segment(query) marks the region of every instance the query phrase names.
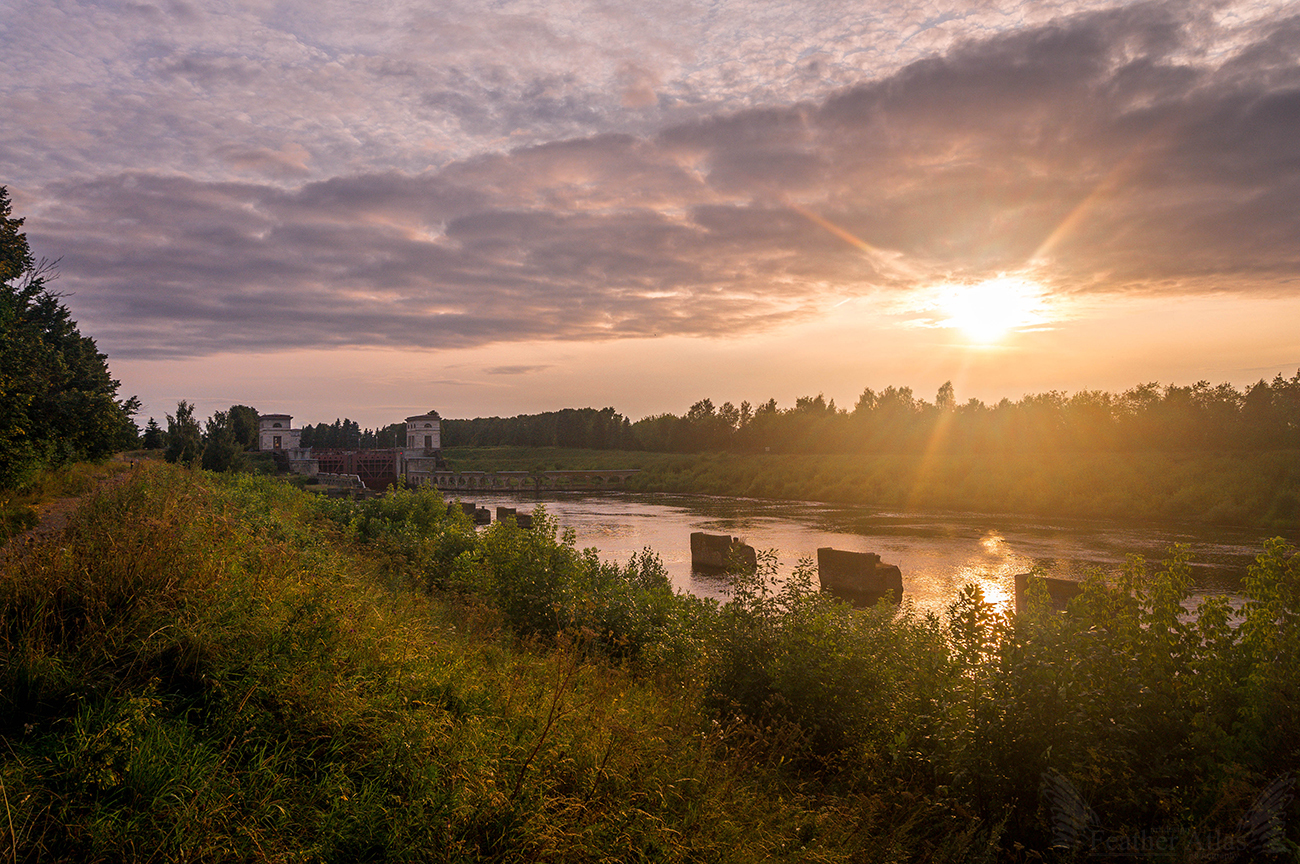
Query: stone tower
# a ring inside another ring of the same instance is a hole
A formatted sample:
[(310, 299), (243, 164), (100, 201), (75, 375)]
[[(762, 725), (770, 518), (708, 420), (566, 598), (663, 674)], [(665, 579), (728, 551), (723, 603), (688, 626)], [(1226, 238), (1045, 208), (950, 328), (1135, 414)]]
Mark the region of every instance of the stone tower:
[(441, 449), (440, 430), (440, 415), (435, 411), (431, 410), (427, 414), (407, 417), (406, 422), (407, 436), (405, 450), (405, 457), (411, 458), (429, 455)]
[(264, 414), (259, 416), (258, 451), (284, 451), (298, 449), (300, 445), (301, 429), (291, 429), (291, 415), (283, 414)]

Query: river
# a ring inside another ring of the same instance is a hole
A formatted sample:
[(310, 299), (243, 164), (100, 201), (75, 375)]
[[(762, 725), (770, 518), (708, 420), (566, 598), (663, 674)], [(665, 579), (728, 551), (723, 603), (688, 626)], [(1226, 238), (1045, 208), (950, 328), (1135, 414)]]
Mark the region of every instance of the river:
[(651, 493), (468, 493), (462, 499), (493, 510), (500, 505), (528, 512), (541, 503), (562, 527), (574, 529), (579, 548), (596, 547), (602, 560), (623, 563), (646, 546), (658, 552), (677, 589), (724, 600), (728, 586), (727, 579), (692, 571), (688, 536), (695, 531), (736, 536), (760, 550), (775, 551), (781, 577), (787, 576), (801, 557), (815, 558), (819, 547), (878, 553), (883, 561), (901, 568), (905, 596), (921, 608), (942, 611), (964, 584), (979, 584), (988, 600), (1007, 605), (1014, 597), (1013, 576), (1039, 565), (1051, 576), (1079, 580), (1093, 568), (1115, 573), (1133, 553), (1156, 565), (1173, 543), (1185, 543), (1191, 551), (1195, 589), (1192, 600), (1223, 592), (1234, 598), (1247, 568), (1262, 549), (1263, 537), (1245, 531), (1219, 528), (1122, 525), (1106, 522), (960, 513), (917, 513), (816, 503)]

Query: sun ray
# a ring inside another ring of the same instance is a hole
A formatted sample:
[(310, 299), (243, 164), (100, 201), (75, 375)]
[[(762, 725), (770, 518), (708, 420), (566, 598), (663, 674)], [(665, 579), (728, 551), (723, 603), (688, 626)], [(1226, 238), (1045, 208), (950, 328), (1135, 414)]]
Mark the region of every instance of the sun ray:
[(1069, 212), (1043, 241), (1029, 259), (1027, 264), (1030, 268), (1044, 265), (1057, 245), (1067, 236), (1078, 228), (1090, 214), (1111, 198), (1112, 194), (1135, 169), (1150, 145), (1162, 136), (1166, 129), (1165, 125), (1157, 125), (1142, 137)]
[(915, 272), (901, 262), (901, 253), (887, 251), (873, 245), (819, 214), (792, 201), (784, 200), (783, 204), (799, 215), (861, 251), (875, 270), (883, 275), (905, 278), (915, 278)]

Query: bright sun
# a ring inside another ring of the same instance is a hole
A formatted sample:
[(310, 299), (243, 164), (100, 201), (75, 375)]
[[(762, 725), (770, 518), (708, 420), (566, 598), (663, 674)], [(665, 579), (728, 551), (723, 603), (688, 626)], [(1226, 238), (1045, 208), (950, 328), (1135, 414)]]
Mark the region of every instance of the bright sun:
[(1046, 320), (1047, 304), (1043, 287), (1028, 280), (1011, 277), (1000, 277), (972, 285), (952, 285), (941, 288), (934, 304), (941, 317), (936, 326), (959, 329), (972, 341), (983, 344), (996, 342), (1012, 331), (1040, 324)]

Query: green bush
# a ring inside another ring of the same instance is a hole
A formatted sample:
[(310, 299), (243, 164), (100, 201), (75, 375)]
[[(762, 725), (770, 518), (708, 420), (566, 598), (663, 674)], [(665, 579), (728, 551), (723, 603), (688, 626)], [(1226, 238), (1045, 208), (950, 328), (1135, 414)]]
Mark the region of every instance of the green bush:
[(710, 705), (720, 718), (743, 721), (758, 729), (778, 729), (794, 755), (821, 758), (847, 754), (860, 756), (888, 732), (880, 724), (885, 706), (894, 699), (891, 664), (885, 662), (892, 640), (889, 603), (864, 613), (819, 591), (813, 584), (815, 568), (810, 560), (802, 560), (778, 592), (774, 587), (775, 556), (763, 551), (755, 572), (734, 572), (730, 598), (717, 615), (715, 641), (716, 660), (710, 684)]
[[(403, 491), (363, 503), (321, 499), (268, 477), (210, 474), (150, 463), (122, 483), (87, 496), (64, 532), (0, 562), (0, 773), (7, 807), (0, 843), (17, 860), (124, 860), (147, 848), (159, 860), (627, 860), (1037, 860), (1051, 857), (1058, 815), (1049, 790), (1071, 790), (1094, 814), (1090, 837), (1234, 834), (1263, 789), (1281, 790), (1300, 765), (1300, 564), (1291, 546), (1272, 540), (1244, 581), (1245, 605), (1235, 613), (1222, 598), (1185, 613), (1191, 565), (1182, 549), (1154, 567), (1134, 559), (1111, 581), (1094, 574), (1064, 614), (1048, 608), (1045, 592), (1031, 589), (1029, 610), (1012, 617), (967, 588), (943, 615), (921, 614), (906, 603), (856, 610), (816, 591), (809, 561), (780, 583), (770, 554), (754, 573), (735, 573), (726, 605), (675, 594), (658, 559), (647, 549), (624, 564), (602, 562), (540, 510), (530, 532), (507, 520), (479, 533), (432, 492)], [(1279, 814), (1292, 841), (1300, 815), (1290, 803)], [(1057, 857), (1096, 852), (1082, 845)]]
[(431, 590), (474, 590), (473, 575), (463, 561), (478, 546), (473, 523), (458, 507), (450, 511), (437, 490), (428, 488), (410, 489), (392, 486), (384, 496), (359, 502), (322, 496), (317, 499), (317, 509), (322, 515), (348, 530), (357, 541), (373, 546), (378, 554), (377, 558), (394, 584), (405, 583)]

